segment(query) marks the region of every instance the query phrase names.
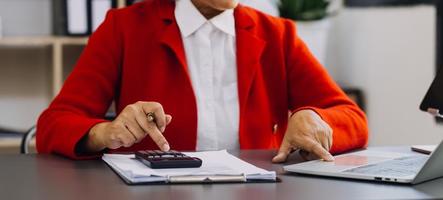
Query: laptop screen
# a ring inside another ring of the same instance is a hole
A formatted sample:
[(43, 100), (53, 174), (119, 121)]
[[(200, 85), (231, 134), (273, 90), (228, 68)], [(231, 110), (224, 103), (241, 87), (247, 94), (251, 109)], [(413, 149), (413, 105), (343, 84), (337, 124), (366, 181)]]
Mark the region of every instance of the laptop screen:
[[(439, 71), (427, 93), (420, 106), (421, 110), (435, 114), (443, 115), (443, 69), (442, 67)], [(439, 111), (439, 113), (435, 112)]]

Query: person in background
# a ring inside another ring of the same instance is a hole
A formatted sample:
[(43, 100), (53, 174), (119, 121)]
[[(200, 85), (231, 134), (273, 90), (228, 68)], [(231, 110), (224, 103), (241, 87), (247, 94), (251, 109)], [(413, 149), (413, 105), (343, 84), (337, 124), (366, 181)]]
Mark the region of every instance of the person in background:
[[(235, 0), (148, 0), (129, 7), (109, 11), (104, 22), (91, 37), (74, 70), (68, 78), (59, 94), (41, 115), (37, 125), (37, 148), (39, 153), (56, 153), (75, 159), (95, 158), (106, 152), (132, 151), (150, 149), (175, 150), (258, 149), (280, 149), (272, 162), (284, 162), (290, 153), (299, 149), (306, 158), (320, 158), (327, 161), (333, 160), (332, 154), (363, 147), (367, 144), (368, 132), (365, 114), (350, 100), (331, 78), (296, 34), (295, 24), (291, 21), (271, 16), (240, 4)], [(118, 116), (112, 121), (105, 121), (103, 117), (114, 100)]]

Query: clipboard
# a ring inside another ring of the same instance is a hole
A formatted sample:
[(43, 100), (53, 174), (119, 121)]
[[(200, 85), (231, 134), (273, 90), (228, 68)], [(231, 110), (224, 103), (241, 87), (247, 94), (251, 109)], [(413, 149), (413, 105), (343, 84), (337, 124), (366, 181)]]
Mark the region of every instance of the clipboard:
[[(152, 169), (148, 167), (135, 158), (133, 154), (115, 155), (105, 154), (102, 158), (109, 167), (128, 185), (147, 185), (170, 184), (205, 184), (228, 183), (271, 183), (280, 182), (274, 171), (268, 171), (257, 167), (231, 155), (225, 150), (221, 151), (207, 152), (196, 152), (189, 156), (200, 158), (203, 162), (202, 167), (198, 168), (161, 169)], [(221, 162), (216, 160), (223, 160)]]
[[(171, 178), (166, 181), (141, 182), (137, 183), (133, 182), (125, 177), (120, 175), (118, 175), (127, 185), (164, 185), (197, 184), (238, 184), (261, 183), (280, 183), (281, 179), (277, 177), (275, 180), (248, 180), (243, 176), (198, 176), (200, 177), (192, 176), (169, 177)], [(117, 175), (118, 172), (111, 168)]]

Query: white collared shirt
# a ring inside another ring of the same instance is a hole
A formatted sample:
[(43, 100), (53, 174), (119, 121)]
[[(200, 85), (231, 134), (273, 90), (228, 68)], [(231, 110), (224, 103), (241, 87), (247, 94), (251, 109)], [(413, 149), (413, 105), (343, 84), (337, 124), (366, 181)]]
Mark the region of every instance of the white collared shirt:
[(237, 83), (236, 40), (234, 12), (232, 9), (225, 11), (212, 19), (208, 20), (201, 14), (190, 0), (176, 0), (175, 16), (183, 39), (184, 46), (189, 73), (196, 98), (198, 119), (197, 134), (197, 150), (239, 149), (239, 101)]

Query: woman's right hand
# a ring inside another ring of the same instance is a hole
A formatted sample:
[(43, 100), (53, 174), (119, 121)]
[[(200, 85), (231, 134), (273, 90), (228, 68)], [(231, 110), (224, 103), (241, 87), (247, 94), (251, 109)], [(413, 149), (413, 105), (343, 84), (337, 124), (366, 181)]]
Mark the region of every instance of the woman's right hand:
[[(169, 151), (170, 147), (162, 133), (164, 132), (167, 125), (171, 122), (172, 118), (171, 116), (165, 114), (162, 105), (156, 102), (137, 102), (137, 103), (129, 105), (122, 111), (114, 121), (101, 123), (96, 125), (89, 131), (88, 138), (86, 142), (86, 147), (88, 152), (98, 152), (104, 150), (105, 148), (114, 149), (122, 147), (129, 147), (142, 141), (148, 135), (157, 145), (162, 151)], [(149, 121), (147, 115), (149, 113), (154, 113), (154, 121)]]

